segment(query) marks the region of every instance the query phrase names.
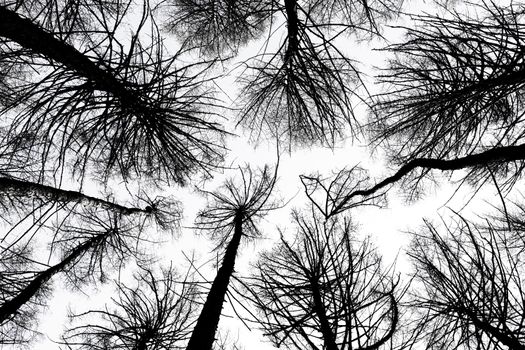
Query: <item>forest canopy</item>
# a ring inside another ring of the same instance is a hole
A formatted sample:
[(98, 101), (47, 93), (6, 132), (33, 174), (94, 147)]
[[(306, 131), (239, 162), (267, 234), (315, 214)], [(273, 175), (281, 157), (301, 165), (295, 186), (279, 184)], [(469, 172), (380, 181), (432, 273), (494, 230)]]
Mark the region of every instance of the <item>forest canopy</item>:
[(525, 349), (525, 228), (522, 172), (525, 168), (524, 118), (525, 70), (525, 2), (484, 0), (461, 2), (442, 0), (0, 0), (0, 313), (0, 349), (136, 350), (287, 349), (335, 350), (410, 349)]

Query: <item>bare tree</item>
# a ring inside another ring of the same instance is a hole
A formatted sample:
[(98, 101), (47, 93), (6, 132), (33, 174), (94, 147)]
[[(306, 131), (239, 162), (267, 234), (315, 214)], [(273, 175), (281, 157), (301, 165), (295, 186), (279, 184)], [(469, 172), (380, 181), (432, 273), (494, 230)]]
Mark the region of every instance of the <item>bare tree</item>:
[[(11, 138), (15, 135), (23, 134), (29, 136), (14, 142), (3, 140), (16, 149), (20, 147), (33, 148), (47, 167), (60, 168), (71, 162), (82, 175), (94, 161), (106, 176), (116, 172), (124, 176), (147, 175), (157, 178), (182, 182), (190, 171), (208, 169), (220, 156), (220, 146), (216, 137), (222, 133), (210, 108), (216, 105), (205, 83), (209, 78), (202, 76), (212, 62), (201, 62), (179, 66), (179, 59), (187, 52), (184, 46), (170, 57), (166, 51), (147, 2), (143, 4), (142, 17), (128, 43), (118, 41), (121, 26), (130, 4), (115, 2), (116, 10), (107, 13), (102, 6), (85, 6), (95, 29), (81, 31), (80, 38), (61, 37), (59, 28), (52, 26), (45, 28), (18, 13), (16, 5), (0, 5), (0, 63), (22, 73), (2, 81), (6, 88), (1, 90), (4, 103), (1, 112), (3, 116), (14, 114), (7, 135)], [(35, 142), (41, 139), (48, 140), (44, 143)]]
[(196, 317), (196, 310), (193, 304), (196, 294), (195, 285), (188, 274), (180, 276), (171, 268), (162, 270), (161, 277), (156, 277), (151, 268), (143, 268), (135, 277), (136, 287), (131, 288), (121, 281), (116, 283), (118, 298), (112, 298), (112, 305), (107, 306), (102, 310), (92, 310), (70, 316), (73, 322), (82, 322), (81, 325), (70, 327), (64, 335), (64, 343), (71, 349), (116, 350), (114, 349), (145, 350), (183, 349), (191, 332), (192, 327)]
[(473, 223), (458, 215), (454, 224), (439, 228), (427, 221), (424, 229), (416, 234), (409, 254), (414, 261), (416, 283), (413, 287), (413, 297), (412, 306), (418, 310), (418, 317), (414, 319), (415, 332), (419, 334), (427, 349), (441, 349), (445, 348), (466, 349), (525, 349), (525, 283), (523, 279), (525, 268), (523, 260), (523, 227), (516, 223), (523, 223), (523, 208), (518, 212), (512, 215), (513, 219), (499, 218), (487, 218), (485, 223)]
[[(22, 247), (20, 246), (8, 250), (3, 248), (0, 254), (0, 301), (2, 302), (14, 295), (19, 294), (30, 281), (35, 272), (30, 268), (34, 265), (30, 258), (31, 254), (31, 248), (27, 245)], [(45, 294), (46, 291), (42, 290), (39, 295), (34, 296), (32, 303), (27, 303), (24, 308), (20, 309), (17, 317), (12, 318), (12, 322), (6, 323), (0, 325), (0, 345), (6, 345), (15, 344), (20, 345), (29, 343), (32, 339), (34, 335), (31, 328), (31, 322), (38, 306), (41, 302), (40, 295)]]
[(229, 283), (234, 271), (235, 260), (242, 238), (248, 239), (259, 236), (260, 232), (257, 226), (257, 220), (276, 207), (269, 199), (276, 182), (276, 170), (273, 175), (268, 167), (258, 172), (253, 171), (248, 167), (240, 170), (241, 185), (237, 185), (232, 179), (226, 181), (221, 190), (207, 193), (211, 199), (208, 207), (199, 213), (197, 223), (200, 229), (209, 231), (212, 237), (218, 241), (218, 248), (225, 248), (223, 260), (209, 291), (195, 327), (187, 346), (187, 350), (211, 350), (215, 339), (215, 334), (217, 329)]
[(266, 334), (278, 348), (283, 345), (291, 349), (375, 349), (392, 346), (393, 338), (398, 328), (399, 319), (397, 281), (382, 265), (381, 260), (369, 240), (358, 241), (354, 235), (354, 229), (349, 219), (325, 221), (313, 208), (307, 213), (293, 212), (293, 218), (297, 233), (293, 242), (289, 243), (281, 234), (281, 241), (273, 250), (262, 254), (256, 266), (257, 270), (247, 285), (252, 300), (260, 312), (261, 324)]
[(522, 7), (514, 2), (508, 8), (488, 0), (475, 4), (468, 3), (467, 11), (448, 10), (444, 16), (418, 15), (410, 16), (415, 22), (414, 27), (402, 27), (406, 32), (406, 38), (404, 42), (386, 47), (396, 57), (390, 61), (388, 72), (379, 77), (388, 87), (387, 92), (377, 97), (376, 113), (371, 121), (375, 142), (385, 142), (391, 156), (399, 163), (404, 164), (404, 170), (420, 168), (422, 175), (428, 174), (428, 169), (452, 170), (476, 166), (467, 176), (471, 182), (487, 179), (491, 172), (518, 178), (523, 169), (523, 132), (519, 126), (523, 120), (523, 93), (524, 75), (522, 69), (524, 28)]
[[(118, 269), (131, 258), (142, 260), (143, 255), (136, 247), (141, 239), (142, 223), (139, 218), (126, 216), (106, 210), (87, 209), (77, 212), (67, 210), (65, 218), (59, 222), (55, 235), (52, 239), (51, 254), (56, 250), (62, 250), (60, 261), (51, 264), (38, 262), (27, 253), (32, 236), (23, 240), (18, 238), (2, 251), (8, 258), (2, 267), (2, 293), (0, 303), (0, 324), (3, 330), (7, 329), (13, 335), (24, 330), (29, 330), (36, 313), (30, 310), (36, 310), (40, 304), (45, 304), (45, 300), (49, 293), (51, 279), (58, 274), (62, 275), (71, 285), (77, 288), (88, 282), (105, 279), (112, 266)], [(36, 232), (44, 231), (44, 226), (40, 224)], [(13, 336), (5, 338), (9, 341), (18, 337)]]
[(272, 14), (272, 1), (226, 0), (170, 0), (166, 6), (169, 12), (166, 28), (181, 38), (187, 40), (204, 54), (218, 56), (225, 54), (236, 54), (239, 48), (252, 40), (258, 39), (262, 35), (266, 25)]
[[(245, 63), (237, 78), (242, 86), (238, 105), (240, 109), (239, 123), (250, 128), (254, 140), (264, 136), (271, 136), (290, 146), (320, 144), (333, 146), (336, 141), (345, 135), (345, 128), (350, 127), (354, 133), (357, 127), (357, 121), (353, 114), (351, 97), (364, 101), (356, 91), (362, 83), (355, 63), (338, 48), (334, 41), (343, 34), (365, 33), (375, 35), (379, 33), (380, 22), (398, 13), (400, 3), (396, 1), (352, 1), (340, 0), (327, 2), (287, 0), (283, 1), (267, 0), (258, 2), (214, 0), (199, 1), (189, 0), (173, 0), (166, 4), (171, 9), (167, 27), (200, 48), (202, 53), (218, 55), (236, 53), (238, 48), (251, 40), (265, 39), (260, 53)], [(286, 25), (284, 38), (274, 50), (269, 48), (269, 42), (279, 35), (282, 19)]]
[[(240, 124), (250, 125), (256, 139), (264, 132), (290, 145), (310, 145), (314, 143), (333, 145), (336, 139), (343, 135), (345, 127), (355, 125), (356, 121), (353, 115), (350, 98), (354, 93), (357, 77), (357, 71), (351, 61), (337, 48), (322, 29), (322, 24), (318, 24), (309, 15), (309, 11), (294, 0), (286, 0), (283, 4), (275, 7), (286, 19), (287, 30), (285, 38), (276, 53), (263, 52), (251, 62), (247, 62), (247, 69), (239, 79), (244, 86), (242, 90)], [(271, 28), (270, 36), (276, 35)]]

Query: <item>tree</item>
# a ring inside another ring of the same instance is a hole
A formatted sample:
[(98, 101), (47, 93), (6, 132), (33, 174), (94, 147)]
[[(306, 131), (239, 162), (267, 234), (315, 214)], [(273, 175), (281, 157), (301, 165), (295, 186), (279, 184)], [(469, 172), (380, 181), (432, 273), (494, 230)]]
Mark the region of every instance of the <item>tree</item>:
[[(348, 167), (325, 179), (318, 174), (301, 176), (311, 212), (295, 212), (296, 240), (282, 236), (274, 251), (264, 253), (251, 280), (237, 279), (248, 288), (244, 291), (260, 309), (259, 321), (275, 343), (298, 348), (403, 348), (406, 343), (401, 283), (384, 265), (369, 240), (357, 241), (350, 220), (336, 216), (354, 207), (382, 205), (390, 185), (409, 178), (418, 183), (433, 171), (466, 170), (465, 180), (478, 184), (505, 179), (509, 190), (521, 176), (525, 146), (522, 141), (523, 11), (519, 3), (506, 7), (487, 1), (437, 15), (414, 15), (404, 43), (390, 45), (379, 53), (395, 55), (380, 80), (387, 85), (386, 93), (373, 96), (359, 63), (352, 59), (350, 40), (382, 39), (383, 24), (401, 14), (402, 0), (141, 0), (7, 0), (0, 3), (0, 226), (6, 230), (0, 241), (0, 343), (17, 346), (29, 340), (36, 321), (35, 311), (42, 310), (51, 295), (52, 282), (61, 278), (74, 289), (109, 279), (128, 260), (138, 260), (140, 287), (128, 288), (120, 280), (114, 306), (73, 316), (79, 323), (64, 338), (71, 347), (145, 348), (180, 347), (196, 350), (230, 346), (227, 341), (215, 342), (222, 309), (231, 292), (240, 245), (261, 235), (260, 217), (278, 206), (269, 199), (276, 186), (277, 171), (241, 169), (240, 185), (229, 179), (220, 190), (212, 192), (196, 180), (212, 178), (226, 154), (231, 128), (241, 125), (256, 143), (268, 137), (291, 150), (303, 146), (337, 147), (343, 140), (360, 141), (364, 134), (361, 106), (374, 107), (368, 124), (374, 145), (384, 146), (400, 169), (374, 184), (361, 166)], [(143, 254), (145, 245), (152, 244), (151, 231), (174, 231), (182, 213), (179, 205), (155, 193), (191, 183), (211, 198), (208, 207), (199, 213), (196, 224), (216, 241), (215, 253), (222, 258), (207, 291), (181, 289), (168, 270), (162, 278), (152, 273), (153, 260)], [(417, 312), (409, 342), (421, 335), (432, 344), (474, 344), (478, 347), (522, 347), (522, 329), (515, 313), (506, 315), (511, 325), (484, 315), (485, 309), (504, 311), (492, 306), (487, 289), (480, 289), (457, 300), (472, 296), (475, 309), (452, 321), (465, 333), (446, 332), (450, 314), (432, 305), (430, 295), (416, 295), (412, 305)], [(484, 251), (508, 225), (517, 233), (519, 225), (508, 218), (506, 227), (480, 228), (475, 240), (462, 228), (456, 242), (467, 242), (464, 251), (427, 236), (429, 247), (438, 242), (435, 253), (450, 256), (458, 252)], [(415, 273), (421, 284), (442, 283), (423, 267), (435, 262), (422, 245), (411, 253), (421, 266)], [(508, 241), (487, 250), (493, 257), (470, 287), (475, 289), (494, 262), (507, 255), (521, 258), (522, 252), (507, 253)], [(237, 79), (232, 108), (222, 108), (231, 91), (219, 78), (232, 66)], [(521, 291), (520, 279), (497, 280), (515, 284), (506, 295)], [(260, 46), (258, 53), (245, 60), (246, 56), (248, 45)], [(89, 323), (94, 315), (104, 316), (98, 323)]]
[(413, 289), (411, 307), (417, 308), (419, 317), (414, 319), (416, 332), (420, 333), (427, 349), (453, 348), (462, 349), (525, 349), (525, 306), (523, 302), (525, 297), (523, 276), (525, 271), (523, 259), (523, 206), (518, 211), (507, 217), (487, 218), (485, 224), (473, 223), (458, 215), (456, 222), (441, 229), (427, 221), (424, 229), (416, 234), (409, 253), (414, 263), (414, 276), (417, 284)]
[[(104, 280), (109, 272), (109, 267), (113, 266), (119, 268), (130, 258), (141, 259), (141, 252), (135, 248), (141, 238), (141, 221), (136, 218), (131, 219), (110, 211), (88, 209), (84, 211), (75, 212), (70, 209), (67, 213), (67, 217), (59, 224), (52, 242), (51, 251), (59, 249), (63, 252), (59, 261), (50, 265), (41, 263), (31, 258), (29, 249), (31, 241), (18, 239), (3, 250), (6, 259), (2, 267), (6, 269), (1, 273), (1, 284), (9, 287), (3, 287), (0, 303), (0, 325), (5, 336), (0, 343), (7, 343), (16, 342), (20, 334), (31, 329), (31, 322), (35, 315), (34, 311), (40, 304), (44, 304), (46, 297), (49, 293), (51, 279), (61, 273), (72, 286), (78, 287), (89, 281), (93, 281), (97, 279)], [(36, 232), (43, 231), (41, 226)]]
[[(204, 83), (203, 73), (211, 63), (205, 62), (176, 67), (180, 56), (187, 50), (183, 47), (171, 57), (167, 55), (147, 2), (143, 4), (142, 17), (128, 44), (119, 42), (120, 26), (131, 4), (126, 2), (114, 2), (115, 9), (107, 11), (106, 1), (79, 2), (78, 18), (86, 15), (93, 28), (72, 29), (64, 33), (57, 23), (44, 27), (18, 13), (16, 4), (0, 6), (0, 62), (10, 70), (21, 74), (9, 74), (4, 81), (5, 89), (1, 89), (2, 116), (14, 115), (8, 129), (8, 139), (3, 141), (16, 150), (22, 148), (31, 150), (31, 157), (40, 156), (43, 167), (62, 168), (66, 163), (73, 162), (75, 168), (82, 176), (93, 161), (106, 177), (115, 172), (126, 178), (145, 175), (183, 183), (187, 175), (197, 169), (207, 170), (219, 155), (220, 146), (212, 139), (222, 132), (215, 122), (209, 108), (215, 105)], [(63, 1), (56, 0), (56, 7), (62, 9)], [(151, 31), (143, 33), (149, 22)], [(16, 134), (27, 137), (15, 139)], [(41, 139), (47, 141), (43, 143), (35, 142)], [(149, 35), (149, 42), (142, 42)], [(52, 16), (55, 21), (62, 17)]]
[(376, 103), (368, 126), (372, 132), (372, 142), (383, 145), (393, 163), (402, 165), (394, 173), (370, 185), (366, 174), (357, 174), (354, 169), (353, 180), (361, 183), (357, 186), (336, 186), (343, 179), (334, 179), (330, 186), (322, 185), (320, 176), (303, 176), (302, 180), (308, 197), (312, 195), (312, 186), (323, 191), (331, 200), (331, 205), (322, 211), (327, 216), (336, 215), (366, 200), (380, 197), (393, 184), (403, 181), (405, 187), (415, 192), (422, 179), (431, 175), (432, 169), (450, 173), (462, 169), (464, 180), (480, 187), (489, 180), (503, 180), (505, 189), (510, 189), (522, 174), (525, 145), (521, 143), (522, 133), (519, 127), (523, 113), (521, 101), (523, 81), (521, 71), (522, 52), (523, 10), (513, 2), (508, 8), (489, 1), (478, 4), (470, 4), (473, 12), (446, 11), (446, 16), (409, 15), (416, 24), (412, 27), (397, 27), (405, 30), (406, 41), (388, 46), (385, 50), (394, 54), (385, 73), (378, 77), (387, 88), (387, 92), (375, 96)]
[(256, 271), (247, 284), (251, 299), (259, 310), (262, 328), (275, 345), (296, 349), (376, 349), (393, 344), (393, 338), (399, 326), (399, 298), (398, 281), (382, 266), (381, 259), (368, 240), (358, 241), (354, 235), (354, 229), (349, 219), (324, 221), (313, 208), (308, 213), (293, 212), (293, 220), (296, 226), (296, 236), (291, 244), (281, 235), (280, 243), (271, 251), (262, 254), (256, 265)]
[(222, 263), (208, 293), (204, 304), (187, 346), (186, 350), (199, 350), (212, 349), (223, 305), (231, 277), (234, 272), (235, 260), (242, 238), (254, 238), (260, 235), (255, 221), (276, 207), (269, 199), (276, 182), (277, 166), (273, 177), (268, 166), (255, 174), (249, 167), (240, 170), (241, 184), (237, 186), (232, 179), (227, 180), (220, 191), (207, 193), (211, 199), (209, 206), (198, 214), (197, 223), (200, 229), (209, 231), (212, 237), (218, 240), (218, 249), (226, 246)]
[(426, 175), (431, 169), (454, 170), (469, 168), (468, 179), (472, 182), (481, 182), (495, 174), (510, 177), (509, 183), (513, 184), (523, 170), (523, 134), (519, 126), (523, 118), (522, 97), (524, 78), (521, 66), (524, 58), (521, 48), (523, 44), (523, 10), (518, 4), (512, 3), (507, 7), (491, 1), (484, 1), (478, 4), (469, 4), (469, 11), (448, 10), (444, 16), (411, 15), (416, 24), (412, 27), (402, 27), (406, 32), (406, 41), (388, 46), (386, 50), (394, 54), (395, 58), (391, 60), (387, 72), (378, 78), (389, 87), (386, 93), (377, 96), (376, 112), (370, 122), (376, 143), (385, 143), (392, 158), (404, 166), (388, 182), (396, 181), (415, 169), (420, 170), (418, 177)]
[[(346, 127), (350, 126), (355, 133), (358, 125), (353, 112), (351, 96), (364, 100), (355, 90), (361, 83), (357, 67), (334, 42), (341, 34), (353, 34), (378, 35), (380, 23), (385, 19), (396, 15), (399, 8), (398, 1), (352, 1), (340, 0), (327, 2), (286, 0), (282, 2), (267, 0), (258, 2), (211, 0), (200, 1), (186, 0), (172, 0), (166, 5), (170, 13), (166, 26), (195, 44), (203, 53), (216, 55), (236, 53), (241, 46), (252, 40), (262, 38), (266, 41), (260, 53), (250, 60), (246, 61), (239, 77), (242, 87), (238, 106), (240, 110), (238, 123), (249, 127), (255, 140), (262, 136), (276, 138), (289, 146), (319, 144), (333, 146), (337, 140), (344, 136)], [(273, 17), (279, 17), (286, 25), (285, 37), (275, 49), (269, 48), (268, 42), (278, 35), (280, 26), (274, 23), (279, 21)], [(269, 24), (269, 32), (266, 37), (263, 30)]]
[[(145, 268), (134, 276), (136, 287), (131, 288), (121, 281), (116, 283), (118, 298), (112, 298), (113, 306), (107, 306), (102, 310), (92, 310), (70, 316), (73, 322), (83, 322), (79, 325), (70, 327), (63, 338), (69, 349), (129, 349), (142, 350), (183, 349), (195, 320), (195, 309), (193, 305), (196, 294), (195, 285), (190, 279), (190, 275), (178, 276), (172, 267), (162, 270), (161, 276), (157, 278), (151, 269)], [(94, 323), (89, 320), (95, 318)]]

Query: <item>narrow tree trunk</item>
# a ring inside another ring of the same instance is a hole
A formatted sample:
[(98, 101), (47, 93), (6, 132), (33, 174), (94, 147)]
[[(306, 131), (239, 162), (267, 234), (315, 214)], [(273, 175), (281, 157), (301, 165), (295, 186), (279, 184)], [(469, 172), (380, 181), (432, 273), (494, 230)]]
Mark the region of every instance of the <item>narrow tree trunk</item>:
[(33, 280), (12, 299), (0, 306), (0, 324), (7, 320), (21, 308), (26, 303), (40, 291), (45, 284), (47, 282), (57, 273), (63, 271), (63, 269), (73, 262), (95, 244), (106, 236), (101, 234), (90, 239), (77, 247), (63, 260), (59, 263), (38, 274)]
[(0, 177), (0, 192), (17, 193), (26, 196), (34, 193), (38, 195), (49, 199), (53, 201), (69, 203), (75, 203), (88, 202), (93, 205), (109, 209), (120, 213), (126, 215), (141, 212), (148, 213), (148, 210), (144, 209), (123, 206), (106, 200), (86, 195), (80, 192), (61, 189), (33, 182), (20, 180), (8, 177)]
[(472, 323), (475, 327), (498, 340), (502, 344), (508, 347), (509, 350), (525, 350), (525, 344), (520, 343), (517, 339), (502, 331), (496, 327), (492, 326), (490, 323), (479, 319), (476, 314), (466, 309), (461, 310), (460, 308), (459, 312), (466, 314)]
[(108, 92), (115, 96), (123, 102), (130, 104), (137, 104), (138, 100), (133, 92), (127, 89), (125, 85), (109, 72), (93, 62), (86, 56), (70, 45), (58, 39), (28, 19), (22, 18), (15, 12), (8, 9), (4, 6), (0, 6), (0, 36), (9, 39), (23, 47), (54, 61), (59, 62), (68, 68), (76, 72), (79, 76), (87, 79), (92, 82), (94, 89)]
[(297, 10), (297, 4), (296, 0), (285, 0), (285, 6), (287, 19), (287, 23), (288, 35), (287, 34), (288, 44), (287, 49), (285, 57), (285, 61), (290, 57), (297, 51), (299, 44), (299, 37), (298, 39), (299, 32)]
[(213, 344), (222, 309), (230, 278), (233, 273), (237, 251), (242, 237), (242, 215), (237, 215), (234, 220), (234, 233), (232, 238), (227, 247), (222, 264), (208, 294), (207, 298), (196, 324), (187, 346), (186, 350), (210, 350)]
[(314, 311), (319, 319), (322, 334), (325, 347), (323, 347), (327, 350), (338, 350), (336, 342), (335, 335), (332, 330), (329, 323), (326, 313), (325, 305), (323, 304), (321, 294), (319, 289), (318, 280), (314, 280), (310, 282), (312, 290), (314, 305)]

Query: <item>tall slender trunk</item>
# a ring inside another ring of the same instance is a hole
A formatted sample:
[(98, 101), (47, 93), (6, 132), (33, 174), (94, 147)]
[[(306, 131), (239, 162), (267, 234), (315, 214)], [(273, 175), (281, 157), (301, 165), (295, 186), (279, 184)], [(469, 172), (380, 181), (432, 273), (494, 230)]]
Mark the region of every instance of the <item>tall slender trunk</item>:
[(287, 19), (287, 24), (288, 36), (287, 34), (288, 44), (287, 49), (285, 57), (285, 61), (289, 58), (296, 53), (299, 45), (299, 22), (297, 12), (297, 0), (285, 0), (285, 7)]
[(232, 238), (227, 247), (222, 264), (213, 282), (205, 303), (196, 324), (187, 346), (186, 350), (210, 350), (213, 344), (222, 309), (230, 278), (233, 273), (237, 251), (242, 237), (242, 225), (243, 217), (240, 215), (236, 215), (234, 221), (234, 233)]
[(314, 311), (319, 319), (319, 321), (321, 328), (321, 332), (323, 336), (324, 345), (326, 350), (338, 350), (336, 342), (335, 335), (330, 326), (326, 313), (325, 305), (323, 304), (318, 282), (318, 280), (312, 280), (310, 283), (312, 290), (314, 305)]
[(66, 190), (33, 182), (7, 177), (0, 177), (0, 192), (19, 193), (25, 196), (30, 195), (34, 193), (38, 195), (49, 199), (53, 201), (68, 203), (77, 203), (86, 202), (96, 206), (100, 206), (120, 213), (126, 215), (141, 212), (146, 213), (150, 212), (146, 209), (128, 207), (102, 199), (90, 196), (77, 191)]
[(28, 19), (22, 18), (15, 12), (10, 10), (4, 6), (0, 6), (0, 37), (6, 38), (15, 42), (23, 47), (54, 61), (61, 63), (68, 68), (76, 72), (79, 76), (88, 79), (93, 85), (93, 89), (109, 92), (123, 102), (134, 105), (140, 102), (136, 95), (119, 80), (106, 69), (101, 67), (93, 62), (85, 55), (72, 46), (58, 39)]
[(106, 235), (100, 234), (79, 245), (63, 260), (57, 264), (40, 273), (23, 289), (13, 298), (0, 306), (0, 324), (7, 320), (21, 308), (26, 303), (40, 291), (45, 284), (47, 282), (56, 274), (61, 271), (94, 245), (106, 237), (104, 236)]

